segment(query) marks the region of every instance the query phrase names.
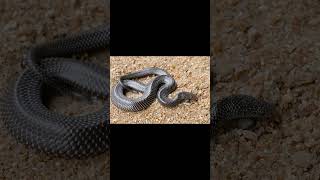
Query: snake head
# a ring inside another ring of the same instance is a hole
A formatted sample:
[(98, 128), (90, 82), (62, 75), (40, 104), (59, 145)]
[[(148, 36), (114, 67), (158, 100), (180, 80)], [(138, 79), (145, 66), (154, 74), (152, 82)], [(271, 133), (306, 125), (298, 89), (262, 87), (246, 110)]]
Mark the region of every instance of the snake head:
[(189, 92), (182, 92), (181, 94), (183, 98), (184, 99), (186, 99), (184, 100), (188, 102), (193, 101), (198, 101), (198, 97), (194, 94)]

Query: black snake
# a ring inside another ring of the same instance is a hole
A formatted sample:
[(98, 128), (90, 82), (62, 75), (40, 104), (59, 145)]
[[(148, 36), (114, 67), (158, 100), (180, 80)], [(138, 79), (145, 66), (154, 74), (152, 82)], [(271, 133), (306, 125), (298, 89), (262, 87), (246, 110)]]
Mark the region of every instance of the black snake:
[(261, 99), (256, 98), (248, 95), (242, 94), (231, 95), (226, 97), (221, 98), (218, 100), (214, 99), (218, 96), (213, 96), (216, 94), (217, 76), (215, 72), (216, 67), (215, 62), (213, 58), (211, 58), (210, 70), (210, 79), (211, 103), (210, 122), (214, 130), (217, 127), (238, 128), (243, 129), (250, 129), (255, 125), (258, 120), (269, 118), (273, 116), (277, 113), (274, 105), (267, 102)]
[[(103, 107), (99, 111), (76, 117), (66, 116), (49, 110), (43, 102), (45, 99), (44, 91), (49, 87), (57, 87), (61, 92), (76, 91), (89, 93), (94, 96), (99, 96), (105, 99), (109, 98), (109, 71), (106, 69), (94, 64), (81, 62), (74, 59), (66, 58), (72, 55), (108, 47), (110, 39), (110, 26), (106, 26), (87, 32), (74, 36), (48, 43), (37, 45), (30, 50), (25, 62), (27, 66), (1, 98), (0, 103), (0, 115), (9, 131), (19, 141), (38, 150), (49, 154), (66, 157), (75, 157), (80, 158), (99, 154), (105, 151), (109, 148), (108, 138), (109, 128), (109, 102), (107, 99)], [(167, 96), (176, 89), (176, 84), (174, 80), (168, 73), (161, 69), (155, 68), (150, 68), (142, 71), (132, 73), (122, 77), (111, 93), (112, 97), (112, 102), (118, 107), (125, 110), (134, 111), (145, 109), (157, 98), (162, 105), (171, 107), (187, 100), (192, 100), (196, 99), (194, 94), (187, 92), (180, 92), (173, 100)], [(245, 95), (229, 96), (221, 100), (212, 104), (211, 118), (212, 124), (240, 119), (244, 119), (255, 120), (269, 114), (273, 107), (267, 103)], [(125, 97), (125, 92), (129, 89), (142, 92), (143, 96), (135, 100)], [(155, 79), (146, 85), (131, 79), (152, 75), (158, 75)], [(253, 125), (250, 122), (248, 126)]]
[(38, 150), (49, 154), (71, 158), (73, 157), (80, 158), (99, 154), (106, 151), (109, 146), (108, 142), (109, 120), (109, 101), (107, 100), (101, 109), (95, 112), (75, 117), (67, 116), (54, 112), (48, 109), (43, 102), (46, 98), (44, 94), (45, 89), (56, 87), (62, 92), (71, 91), (78, 91), (82, 93), (88, 93), (93, 96), (97, 96), (107, 99), (109, 98), (109, 72), (107, 69), (91, 63), (86, 63), (70, 58), (71, 55), (100, 49), (104, 49), (109, 46), (110, 36), (110, 29), (108, 25), (96, 29), (92, 31), (84, 32), (80, 34), (51, 42), (37, 45), (30, 50), (25, 62), (27, 66), (24, 70), (14, 82), (12, 86), (7, 89), (0, 102), (0, 114), (10, 132), (19, 141)]
[(219, 124), (223, 126), (236, 127), (236, 128), (247, 129), (253, 127), (258, 120), (270, 117), (274, 114), (274, 106), (271, 104), (262, 100), (258, 99), (248, 95), (239, 94), (235, 95), (228, 96), (223, 98), (218, 101), (212, 103), (211, 110), (211, 123), (214, 127)]
[[(121, 76), (119, 81), (113, 88), (111, 92), (111, 99), (114, 105), (119, 108), (126, 111), (140, 111), (150, 106), (154, 101), (157, 97), (159, 103), (164, 106), (169, 107), (174, 107), (183, 102), (188, 101), (197, 100), (196, 95), (189, 92), (179, 92), (173, 99), (169, 98), (169, 94), (173, 92), (177, 87), (176, 83), (172, 76), (164, 70), (159, 68), (151, 67), (153, 68), (148, 68), (122, 76)], [(141, 78), (153, 75), (157, 75), (153, 80), (146, 84), (144, 84), (134, 80), (133, 79)], [(143, 93), (141, 97), (134, 99), (126, 96), (126, 92), (130, 90), (136, 91), (142, 93)]]

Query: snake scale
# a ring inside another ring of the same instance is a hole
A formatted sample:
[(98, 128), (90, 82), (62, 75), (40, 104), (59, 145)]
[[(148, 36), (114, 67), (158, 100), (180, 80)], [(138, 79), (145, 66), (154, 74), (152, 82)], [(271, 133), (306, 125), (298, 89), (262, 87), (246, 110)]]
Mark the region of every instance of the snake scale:
[[(195, 94), (188, 92), (179, 92), (173, 99), (169, 98), (169, 94), (173, 92), (177, 87), (177, 85), (174, 79), (169, 73), (162, 69), (154, 67), (148, 68), (122, 76), (121, 76), (119, 81), (113, 88), (111, 92), (111, 99), (114, 105), (119, 108), (126, 111), (140, 111), (145, 109), (153, 103), (156, 98), (160, 104), (166, 107), (174, 107), (183, 102), (188, 101), (194, 101), (198, 99)], [(125, 93), (131, 90), (136, 91), (142, 93), (141, 97), (135, 99), (127, 97)], [(134, 79), (146, 77), (153, 75), (157, 76), (153, 80), (146, 84), (133, 80)]]
[(46, 43), (34, 46), (29, 52), (25, 61), (26, 67), (9, 88), (5, 92), (0, 101), (0, 114), (5, 124), (9, 131), (17, 140), (42, 152), (56, 156), (60, 156), (68, 158), (81, 158), (96, 155), (106, 151), (109, 147), (108, 132), (109, 134), (109, 104), (107, 100), (101, 109), (94, 112), (78, 116), (67, 116), (54, 112), (47, 108), (44, 103), (45, 99), (45, 89), (49, 89), (54, 87), (63, 92), (68, 91), (76, 91), (94, 96), (98, 96), (105, 99), (109, 99), (109, 73), (108, 69), (92, 63), (86, 63), (69, 57), (75, 54), (101, 49), (105, 49), (109, 46), (110, 36), (110, 31), (109, 24), (96, 29)]
[(248, 95), (239, 94), (237, 95), (233, 95), (225, 97), (220, 100), (213, 103), (211, 107), (211, 123), (214, 127), (219, 124), (225, 126), (234, 127), (244, 129), (252, 128), (258, 120), (264, 119), (270, 117), (274, 114), (274, 106), (271, 104), (262, 100), (253, 97)]

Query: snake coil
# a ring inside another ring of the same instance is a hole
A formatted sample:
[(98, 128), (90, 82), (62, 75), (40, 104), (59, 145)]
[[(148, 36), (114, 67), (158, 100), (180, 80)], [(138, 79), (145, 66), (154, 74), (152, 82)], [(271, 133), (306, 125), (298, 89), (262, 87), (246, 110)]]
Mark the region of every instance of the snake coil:
[(95, 112), (75, 117), (67, 116), (49, 110), (43, 103), (45, 99), (44, 90), (49, 87), (56, 87), (63, 91), (75, 91), (90, 93), (91, 95), (103, 97), (104, 99), (109, 99), (109, 78), (107, 69), (94, 64), (81, 62), (74, 59), (66, 58), (72, 55), (108, 47), (110, 39), (110, 29), (108, 25), (73, 36), (47, 43), (37, 45), (30, 50), (25, 62), (27, 67), (18, 77), (12, 86), (7, 89), (0, 102), (0, 115), (9, 131), (18, 141), (47, 154), (69, 158), (81, 158), (96, 155), (106, 151), (109, 146), (108, 142), (109, 120), (109, 105), (108, 100), (101, 109)]
[[(157, 97), (160, 104), (167, 107), (174, 107), (181, 103), (185, 101), (189, 101), (196, 100), (196, 95), (189, 92), (179, 92), (173, 99), (169, 98), (169, 94), (173, 92), (177, 87), (176, 83), (172, 76), (164, 70), (159, 68), (151, 67), (153, 68), (146, 68), (140, 71), (135, 72), (122, 76), (117, 84), (113, 88), (111, 92), (111, 99), (114, 105), (119, 108), (126, 111), (140, 111), (145, 109), (151, 105)], [(137, 81), (131, 80), (134, 79), (146, 77), (153, 75), (157, 75), (153, 80), (146, 84), (141, 83)], [(135, 99), (127, 97), (125, 93), (130, 90), (136, 91), (144, 94), (140, 97)]]

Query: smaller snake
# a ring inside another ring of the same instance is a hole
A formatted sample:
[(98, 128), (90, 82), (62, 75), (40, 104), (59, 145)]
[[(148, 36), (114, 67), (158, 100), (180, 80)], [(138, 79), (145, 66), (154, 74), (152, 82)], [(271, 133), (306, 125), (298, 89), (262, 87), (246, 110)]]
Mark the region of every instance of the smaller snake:
[[(134, 111), (134, 112), (143, 110), (149, 107), (154, 101), (157, 98), (160, 104), (166, 107), (174, 107), (183, 102), (188, 101), (194, 101), (198, 99), (195, 94), (188, 92), (179, 92), (173, 99), (169, 98), (169, 94), (176, 90), (177, 86), (176, 82), (171, 75), (164, 70), (159, 68), (151, 67), (153, 68), (146, 68), (140, 71), (134, 72), (120, 77), (120, 79), (116, 85), (113, 88), (111, 92), (111, 98), (112, 102), (116, 107), (125, 111)], [(153, 75), (157, 75), (154, 79), (146, 84), (141, 83), (134, 80), (133, 79), (141, 78)], [(127, 97), (125, 93), (131, 90), (136, 91), (142, 93), (141, 97), (135, 99)]]

